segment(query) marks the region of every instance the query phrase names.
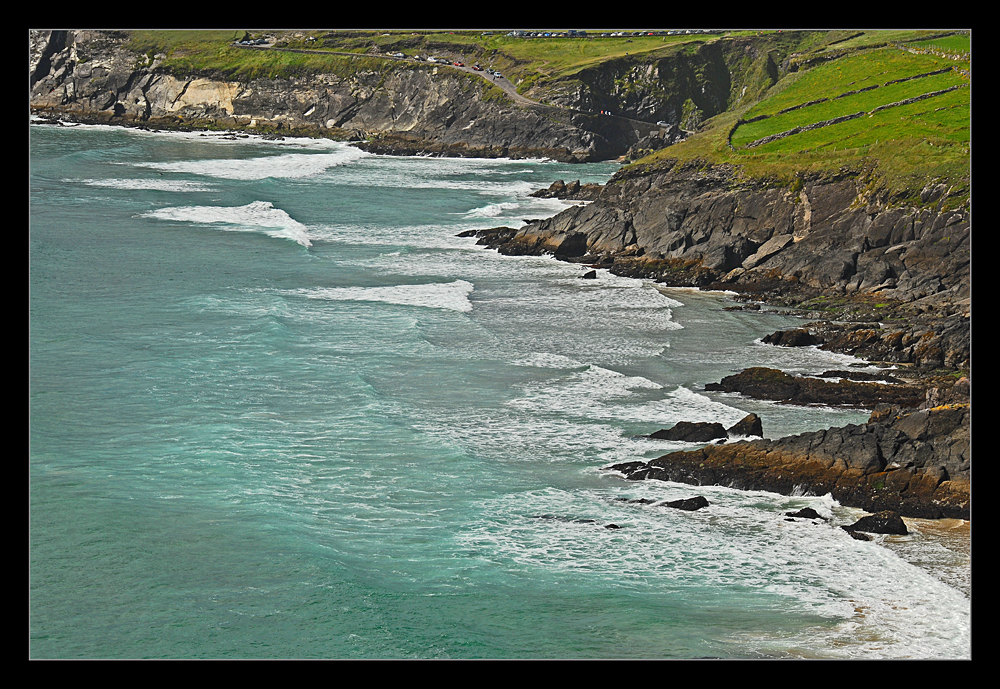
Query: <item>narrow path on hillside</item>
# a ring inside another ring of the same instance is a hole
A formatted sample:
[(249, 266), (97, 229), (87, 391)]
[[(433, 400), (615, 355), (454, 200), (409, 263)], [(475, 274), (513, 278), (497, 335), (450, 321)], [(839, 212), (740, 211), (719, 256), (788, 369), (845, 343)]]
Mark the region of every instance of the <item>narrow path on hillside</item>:
[(430, 63), (409, 57), (399, 58), (389, 55), (372, 55), (364, 53), (357, 53), (325, 50), (276, 47), (270, 44), (254, 45), (246, 45), (232, 44), (236, 47), (257, 50), (265, 50), (322, 55), (335, 55), (351, 57), (364, 57), (398, 61), (421, 65), (429, 65), (437, 67), (446, 67), (471, 74), (499, 87), (513, 100), (526, 106), (543, 107), (559, 107), (544, 104), (527, 98), (518, 93), (515, 86), (507, 78), (502, 76), (496, 77), (485, 72), (475, 70), (468, 66), (457, 66), (453, 64)]
[[(276, 47), (270, 44), (254, 45), (241, 45), (234, 43), (234, 47), (259, 50), (267, 50), (322, 55), (335, 55), (351, 57), (364, 57), (391, 60), (424, 66), (446, 67), (480, 77), (488, 83), (498, 86), (516, 103), (538, 110), (552, 109), (570, 113), (578, 113), (592, 116), (597, 113), (581, 111), (561, 106), (542, 103), (525, 97), (517, 92), (515, 85), (504, 76), (491, 75), (484, 70), (479, 72), (466, 64), (460, 67), (453, 64), (430, 63), (410, 57), (400, 58), (382, 54), (376, 55), (368, 54), (325, 50)], [(654, 123), (615, 115), (602, 111), (601, 116), (612, 117), (637, 125), (641, 125), (645, 127), (656, 126)]]

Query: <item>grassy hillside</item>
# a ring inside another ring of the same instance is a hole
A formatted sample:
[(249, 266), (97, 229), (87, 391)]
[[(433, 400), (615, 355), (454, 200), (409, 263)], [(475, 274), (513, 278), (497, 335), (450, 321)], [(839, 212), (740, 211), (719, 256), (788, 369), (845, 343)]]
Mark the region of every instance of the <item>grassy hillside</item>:
[[(701, 45), (734, 37), (759, 39), (759, 50), (784, 55), (780, 79), (768, 90), (742, 88), (741, 75), (734, 75), (732, 102), (741, 106), (703, 122), (694, 136), (639, 162), (656, 165), (668, 160), (699, 159), (738, 166), (747, 176), (789, 185), (802, 176), (865, 172), (876, 190), (906, 201), (933, 179), (967, 189), (970, 175), (971, 43), (969, 32), (889, 31), (728, 32), (724, 34), (601, 37), (591, 30), (588, 38), (553, 37), (543, 38), (509, 37), (502, 31), (282, 31), (133, 31), (129, 48), (149, 56), (164, 54), (162, 68), (179, 73), (211, 74), (233, 79), (297, 76), (323, 72), (347, 75), (360, 69), (379, 71), (417, 68), (418, 62), (384, 59), (390, 53), (428, 57), (433, 55), (499, 69), (524, 91), (541, 100), (576, 83), (576, 74), (610, 60), (639, 64), (680, 52), (691, 53)], [(232, 44), (243, 36), (271, 38), (277, 46), (321, 52), (300, 53), (245, 49)], [(763, 138), (858, 113), (853, 120), (796, 133), (763, 144)], [(774, 78), (755, 80), (765, 88)], [(335, 52), (355, 53), (356, 57), (345, 57)], [(756, 63), (747, 56), (747, 70)]]
[[(802, 176), (854, 172), (869, 175), (874, 192), (915, 203), (917, 192), (933, 180), (962, 191), (950, 201), (958, 204), (967, 196), (970, 179), (971, 128), (971, 65), (969, 53), (955, 50), (946, 55), (939, 46), (945, 38), (902, 44), (898, 47), (844, 50), (846, 42), (859, 43), (861, 36), (837, 44), (838, 53), (827, 60), (814, 59), (831, 47), (796, 56), (806, 67), (783, 77), (756, 103), (737, 112), (728, 112), (705, 123), (695, 136), (639, 162), (652, 165), (672, 159), (701, 159), (738, 165), (748, 176), (792, 184)], [(861, 113), (854, 118), (761, 143), (763, 138)], [(968, 35), (949, 37), (948, 46), (968, 47)], [(866, 45), (885, 43), (875, 31)]]
[(131, 32), (130, 48), (144, 54), (166, 53), (163, 67), (168, 70), (224, 73), (239, 78), (267, 75), (273, 77), (340, 69), (347, 63), (343, 58), (312, 53), (272, 53), (233, 46), (231, 42), (244, 36), (274, 38), (278, 47), (353, 54), (372, 57), (400, 52), (407, 56), (439, 56), (470, 63), (478, 61), (484, 66), (503, 71), (515, 84), (540, 78), (557, 79), (603, 61), (628, 55), (643, 56), (709, 40), (717, 40), (718, 36), (692, 35), (591, 38), (514, 38), (500, 32), (485, 36), (483, 31), (365, 31), (321, 30), (299, 31), (205, 31), (142, 30)]
[(247, 33), (242, 31), (164, 30), (131, 31), (130, 49), (151, 57), (158, 53), (166, 56), (160, 69), (177, 74), (202, 74), (237, 80), (261, 78), (279, 78), (321, 73), (330, 73), (345, 76), (362, 69), (383, 70), (398, 68), (407, 64), (362, 55), (355, 58), (332, 54), (302, 53), (248, 49), (233, 45), (233, 41)]

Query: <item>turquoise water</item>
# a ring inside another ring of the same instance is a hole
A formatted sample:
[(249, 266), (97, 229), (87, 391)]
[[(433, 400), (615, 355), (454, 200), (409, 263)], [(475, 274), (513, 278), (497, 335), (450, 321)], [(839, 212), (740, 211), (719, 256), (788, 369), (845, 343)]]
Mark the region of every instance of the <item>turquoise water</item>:
[[(800, 322), (785, 316), (724, 311), (726, 295), (664, 289), (602, 272), (598, 280), (579, 280), (584, 268), (546, 258), (501, 256), (456, 233), (554, 215), (564, 204), (527, 196), (557, 179), (604, 182), (616, 165), (373, 156), (339, 143), (290, 139), (282, 142), (94, 127), (32, 127), (30, 134), (29, 335), (30, 655), (35, 658), (542, 658), (969, 657), (969, 592), (877, 543), (860, 543), (836, 527), (856, 514), (824, 496), (787, 496), (657, 482), (629, 484), (600, 467), (692, 446), (636, 437), (683, 420), (733, 423), (752, 411), (761, 415), (768, 438), (865, 420), (868, 414), (823, 408), (794, 409), (703, 391), (704, 384), (753, 364), (812, 374), (851, 363), (842, 355), (761, 346), (760, 336)], [(712, 504), (696, 513), (625, 503), (620, 498), (676, 499), (701, 494)], [(812, 505), (832, 523), (784, 522), (782, 512)]]

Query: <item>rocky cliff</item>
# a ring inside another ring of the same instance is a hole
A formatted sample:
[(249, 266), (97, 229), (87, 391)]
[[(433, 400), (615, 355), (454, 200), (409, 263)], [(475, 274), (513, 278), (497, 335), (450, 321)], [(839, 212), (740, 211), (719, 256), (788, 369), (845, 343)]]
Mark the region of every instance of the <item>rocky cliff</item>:
[(764, 37), (689, 44), (682, 50), (665, 55), (637, 55), (610, 60), (582, 69), (571, 77), (532, 90), (527, 93), (567, 108), (592, 112), (607, 110), (626, 117), (653, 122), (662, 121), (693, 131), (704, 120), (760, 97), (789, 67), (785, 59), (795, 42), (786, 35), (773, 34)]
[[(616, 175), (590, 204), (571, 208), (552, 218), (532, 222), (495, 244), (507, 253), (552, 253), (560, 257), (604, 265), (616, 273), (652, 279), (671, 285), (730, 289), (761, 300), (802, 306), (819, 319), (826, 315), (855, 323), (837, 328), (827, 325), (824, 340), (842, 338), (838, 350), (882, 360), (961, 370), (969, 366), (970, 266), (971, 219), (967, 201), (953, 205), (950, 188), (929, 185), (914, 204), (876, 196), (863, 173), (801, 180), (795, 186), (784, 186), (743, 179), (730, 168), (689, 163), (661, 165), (654, 169), (626, 168)], [(825, 311), (826, 305), (855, 306)]]
[(162, 126), (256, 127), (260, 129), (370, 140), (369, 149), (380, 152), (516, 157), (549, 157), (566, 161), (585, 161), (615, 158), (656, 127), (619, 118), (606, 118), (554, 107), (517, 105), (484, 79), (446, 67), (390, 60), (370, 60), (353, 69), (350, 58), (343, 58), (346, 67), (338, 73), (309, 74), (295, 77), (238, 81), (216, 74), (180, 74), (163, 69), (163, 55), (148, 56), (130, 50), (127, 32), (85, 31), (32, 31), (29, 49), (30, 106), (35, 113), (74, 117), (84, 121)]

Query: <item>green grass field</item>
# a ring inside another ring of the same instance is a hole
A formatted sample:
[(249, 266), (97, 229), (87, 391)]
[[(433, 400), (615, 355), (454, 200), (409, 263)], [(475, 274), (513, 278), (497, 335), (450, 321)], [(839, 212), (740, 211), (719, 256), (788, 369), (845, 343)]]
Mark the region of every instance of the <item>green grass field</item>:
[(967, 35), (952, 35), (928, 40), (912, 42), (914, 46), (942, 50), (948, 52), (971, 53), (971, 36)]
[[(919, 190), (931, 180), (946, 181), (957, 188), (967, 188), (970, 180), (971, 124), (971, 68), (968, 60), (955, 60), (891, 48), (849, 52), (800, 72), (788, 74), (770, 89), (759, 102), (740, 112), (729, 111), (704, 123), (697, 135), (637, 162), (654, 166), (676, 160), (699, 159), (736, 165), (747, 176), (787, 184), (804, 175), (831, 175), (849, 171), (873, 173), (874, 185), (891, 196), (914, 202), (913, 190)], [(858, 112), (871, 113), (875, 108), (957, 85), (964, 87), (905, 105), (893, 106), (840, 123), (799, 133), (748, 149), (746, 144), (772, 134)], [(874, 89), (777, 114), (781, 110), (823, 98), (830, 98), (875, 84), (884, 85)], [(884, 86), (889, 81), (919, 75), (947, 67), (960, 69)], [(764, 114), (771, 117), (735, 127), (738, 120)], [(835, 44), (839, 49), (857, 38)], [(957, 36), (959, 46), (969, 36)], [(732, 149), (726, 139), (732, 131)], [(865, 34), (870, 46), (875, 37)], [(938, 38), (927, 42), (933, 44), (944, 39)]]
[(732, 146), (739, 148), (763, 137), (789, 130), (793, 128), (812, 124), (859, 112), (870, 112), (879, 106), (890, 104), (925, 94), (968, 83), (961, 75), (955, 72), (945, 73), (894, 84), (805, 107), (738, 127), (732, 138)]
[(805, 72), (791, 74), (787, 84), (779, 83), (765, 99), (745, 113), (744, 120), (765, 114), (773, 115), (786, 108), (822, 98), (834, 98), (848, 92), (902, 78), (914, 76), (956, 65), (951, 61), (930, 55), (915, 55), (892, 48), (870, 51), (821, 64)]
[[(270, 32), (246, 32), (253, 36), (274, 35), (280, 47), (335, 52), (348, 52), (376, 58), (378, 54), (400, 52), (409, 57), (439, 55), (470, 63), (477, 62), (502, 70), (514, 81), (530, 78), (558, 79), (605, 60), (628, 56), (646, 56), (659, 52), (669, 53), (684, 45), (716, 40), (717, 36), (701, 35), (651, 36), (603, 38), (514, 38), (497, 31), (493, 36), (483, 36), (481, 31), (336, 31), (328, 30), (294, 31), (283, 30)], [(232, 46), (232, 42), (243, 35), (244, 31), (203, 31), (143, 30), (132, 32), (131, 49), (146, 54), (167, 53), (164, 68), (177, 70), (218, 71), (240, 77), (261, 75), (280, 76), (327, 70), (331, 64), (321, 55), (287, 54), (280, 60), (272, 54)]]
[(333, 55), (312, 54), (248, 49), (232, 45), (233, 40), (244, 31), (203, 31), (145, 30), (133, 31), (129, 47), (134, 50), (151, 56), (155, 53), (165, 53), (162, 69), (183, 74), (210, 74), (232, 79), (277, 78), (322, 73), (330, 73), (345, 76), (362, 69), (385, 70), (402, 67), (403, 63), (364, 56), (356, 58)]

